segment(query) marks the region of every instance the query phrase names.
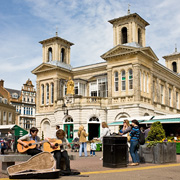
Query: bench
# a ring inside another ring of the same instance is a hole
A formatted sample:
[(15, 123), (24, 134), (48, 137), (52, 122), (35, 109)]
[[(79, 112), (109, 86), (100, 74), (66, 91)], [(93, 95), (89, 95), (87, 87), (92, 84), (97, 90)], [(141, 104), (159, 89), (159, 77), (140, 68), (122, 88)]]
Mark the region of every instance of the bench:
[[(19, 162), (17, 161), (21, 162), (29, 160), (32, 156), (31, 155), (23, 154), (12, 154), (10, 155), (0, 155), (0, 160), (2, 163), (2, 168), (1, 172), (5, 174), (7, 174), (7, 168), (10, 166), (15, 165), (15, 162)], [(62, 157), (62, 169), (65, 169), (66, 165), (65, 167), (65, 161)], [(69, 155), (69, 159), (71, 160), (75, 160), (75, 157), (77, 156), (73, 155)]]
[(6, 171), (9, 166), (14, 165), (16, 164), (14, 163), (18, 161), (21, 162), (26, 161), (31, 158), (31, 155), (23, 154), (13, 154), (9, 155), (0, 155), (0, 160), (2, 163), (2, 170), (1, 172), (5, 174), (7, 174), (7, 171)]

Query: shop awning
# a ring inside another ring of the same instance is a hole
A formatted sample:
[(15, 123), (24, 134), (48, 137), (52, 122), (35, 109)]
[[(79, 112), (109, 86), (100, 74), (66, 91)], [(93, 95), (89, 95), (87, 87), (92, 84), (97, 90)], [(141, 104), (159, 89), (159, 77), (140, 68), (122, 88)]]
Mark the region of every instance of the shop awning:
[[(107, 125), (111, 126), (114, 126), (123, 125), (123, 121), (117, 121), (115, 122), (110, 123)], [(138, 120), (139, 124), (140, 123), (145, 120)], [(128, 122), (131, 124), (131, 121)]]
[(169, 118), (165, 119), (154, 119), (146, 121), (140, 122), (140, 124), (151, 124), (158, 121), (162, 123), (180, 123), (180, 118)]

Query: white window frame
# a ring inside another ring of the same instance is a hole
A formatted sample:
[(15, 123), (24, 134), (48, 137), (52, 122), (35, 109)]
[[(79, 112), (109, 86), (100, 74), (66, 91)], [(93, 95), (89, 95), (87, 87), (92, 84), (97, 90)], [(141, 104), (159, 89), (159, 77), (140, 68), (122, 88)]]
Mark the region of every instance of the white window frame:
[(46, 84), (46, 105), (50, 104), (49, 103), (49, 84)]
[(119, 91), (119, 75), (118, 71), (115, 71), (114, 74), (114, 90), (115, 92)]
[(44, 85), (42, 83), (41, 88), (41, 104), (44, 105)]
[[(129, 88), (127, 89), (132, 90), (133, 90), (133, 71), (134, 70), (130, 69), (128, 71), (128, 86)], [(132, 78), (130, 80), (130, 75)], [(132, 88), (129, 87), (132, 86)], [(131, 74), (130, 72), (131, 70)]]
[(55, 103), (54, 102), (54, 83), (51, 83), (51, 104)]
[[(121, 91), (126, 91), (126, 71), (124, 70), (122, 70), (121, 73)], [(124, 75), (123, 73), (124, 71)], [(124, 77), (125, 79), (123, 79)], [(123, 88), (124, 86), (124, 90)], [(124, 83), (124, 84), (123, 85), (123, 83)]]
[(12, 114), (13, 113), (9, 112), (9, 116), (8, 119), (9, 117), (8, 121), (11, 122), (12, 122)]

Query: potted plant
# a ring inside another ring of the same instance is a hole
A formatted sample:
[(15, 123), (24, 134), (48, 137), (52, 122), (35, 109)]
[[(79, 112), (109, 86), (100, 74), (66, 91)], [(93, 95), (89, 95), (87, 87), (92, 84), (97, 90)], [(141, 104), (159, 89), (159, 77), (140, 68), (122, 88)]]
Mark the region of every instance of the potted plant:
[(169, 139), (169, 140), (166, 139), (165, 132), (162, 125), (159, 121), (153, 123), (146, 139), (146, 141), (145, 145), (141, 146), (140, 147), (139, 151), (140, 155), (140, 158), (141, 162), (150, 163), (160, 164), (165, 163), (176, 162), (176, 145), (173, 141)]

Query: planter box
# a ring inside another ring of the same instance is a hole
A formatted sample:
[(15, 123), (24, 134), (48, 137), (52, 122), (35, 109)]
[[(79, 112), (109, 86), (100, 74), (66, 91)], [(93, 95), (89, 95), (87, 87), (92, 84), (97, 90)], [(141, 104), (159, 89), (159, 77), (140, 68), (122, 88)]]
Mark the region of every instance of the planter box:
[(159, 143), (155, 146), (149, 147), (146, 146), (149, 144), (147, 144), (140, 146), (139, 152), (140, 160), (143, 163), (152, 163), (159, 164), (168, 163), (172, 163), (177, 162), (176, 157), (176, 143)]
[(176, 153), (179, 154), (180, 154), (180, 143), (176, 142)]

